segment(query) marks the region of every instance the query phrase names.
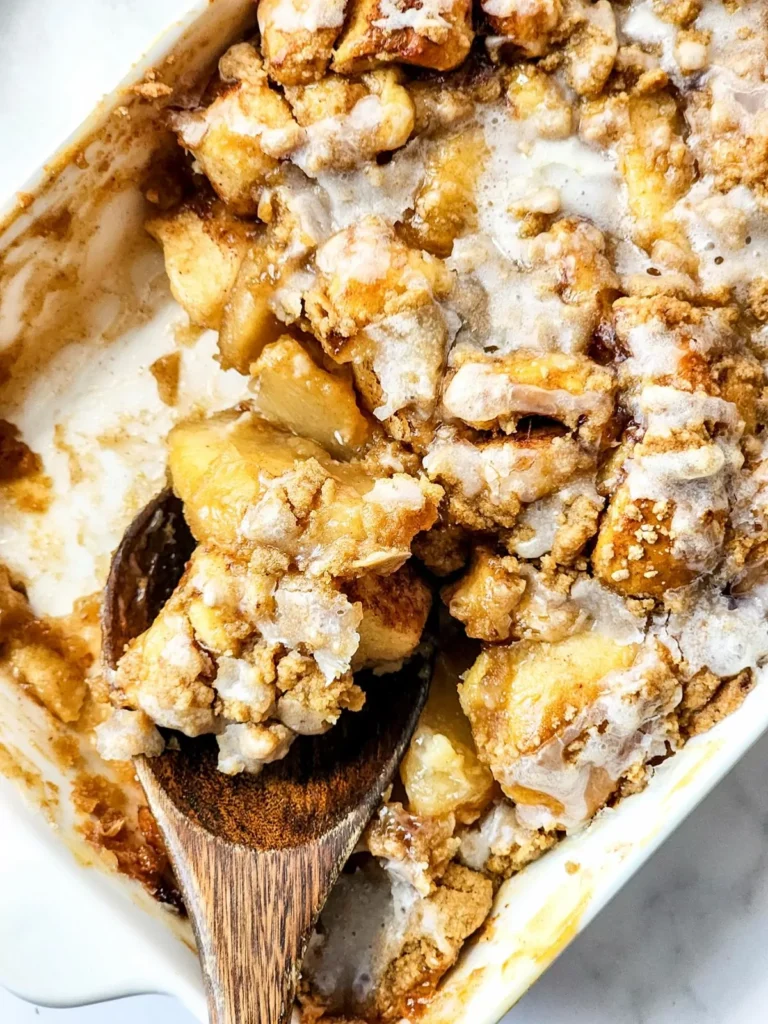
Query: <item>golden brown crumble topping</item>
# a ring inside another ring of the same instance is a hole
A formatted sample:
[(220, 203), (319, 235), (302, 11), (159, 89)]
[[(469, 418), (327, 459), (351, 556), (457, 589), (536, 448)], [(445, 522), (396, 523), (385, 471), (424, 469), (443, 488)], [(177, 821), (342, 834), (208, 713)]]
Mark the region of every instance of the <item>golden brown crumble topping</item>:
[[(111, 687), (112, 717), (93, 711), (108, 687), (85, 672), (58, 626), (36, 621), (16, 580), (0, 576), (1, 657), (22, 686), (63, 723), (95, 730), (100, 751), (119, 760), (163, 750), (162, 728), (217, 735), (223, 772), (257, 771), (285, 754), (296, 736), (323, 732), (364, 702), (356, 671), (393, 672), (418, 649), (436, 591), (440, 654), (429, 697), (391, 793), (380, 807), (322, 915), (304, 966), (299, 1003), (305, 1021), (388, 1021), (416, 1015), (488, 912), (495, 887), (605, 809), (645, 787), (655, 764), (741, 705), (767, 658), (765, 561), (768, 541), (766, 191), (768, 159), (768, 26), (760, 0), (631, 0), (260, 0), (257, 36), (229, 48), (197, 102), (169, 110), (186, 168), (148, 181), (149, 232), (162, 246), (171, 291), (195, 330), (217, 330), (220, 367), (248, 378), (248, 398), (235, 409), (180, 421), (169, 434), (169, 474), (198, 545), (178, 587), (151, 628), (128, 647)], [(162, 890), (165, 856), (145, 812), (130, 829), (117, 794), (85, 777), (78, 796), (92, 834), (133, 875)], [(10, 423), (2, 432), (3, 487), (39, 477), (45, 467)], [(182, 350), (151, 364), (162, 400), (172, 409), (183, 397)], [(150, 79), (140, 87), (146, 100), (165, 91)]]
[[(760, 275), (725, 274), (702, 247), (708, 231), (731, 252), (748, 245), (749, 199), (728, 200), (736, 186), (749, 188), (760, 207), (758, 132), (722, 98), (729, 73), (755, 82), (756, 49), (718, 43), (709, 3), (481, 0), (475, 22), (493, 64), (467, 55), (472, 36), (469, 4), (452, 0), (364, 0), (322, 8), (311, 0), (282, 0), (260, 5), (261, 46), (241, 44), (223, 57), (211, 102), (176, 121), (180, 139), (226, 205), (209, 204), (208, 220), (232, 218), (230, 241), (192, 216), (189, 205), (164, 213), (163, 243), (175, 293), (195, 321), (219, 326), (223, 364), (251, 374), (252, 411), (178, 428), (171, 438), (171, 474), (192, 528), (212, 568), (205, 584), (192, 569), (150, 633), (163, 630), (165, 614), (181, 616), (151, 649), (173, 648), (172, 682), (159, 703), (186, 717), (186, 731), (255, 729), (249, 755), (221, 738), (224, 770), (254, 770), (286, 749), (285, 729), (316, 732), (361, 701), (350, 674), (361, 665), (391, 668), (416, 648), (429, 606), (427, 586), (402, 562), (412, 554), (437, 578), (448, 614), (483, 646), (459, 668), (441, 660), (427, 705), (401, 768), (402, 789), (383, 805), (366, 835), (366, 859), (343, 880), (308, 956), (301, 1002), (307, 1019), (342, 1014), (387, 1021), (425, 998), (457, 951), (448, 937), (401, 936), (385, 945), (364, 996), (326, 980), (348, 900), (399, 900), (404, 886), (422, 902), (450, 900), (462, 936), (475, 925), (477, 877), (507, 878), (614, 801), (644, 787), (653, 763), (739, 705), (758, 662), (741, 665), (738, 645), (723, 659), (686, 627), (691, 588), (704, 586), (719, 610), (730, 573), (751, 581), (763, 534), (761, 488), (764, 370), (748, 334), (767, 317)], [(581, 206), (564, 182), (531, 172), (544, 145), (582, 147), (578, 159), (611, 181)], [(157, 719), (156, 691), (169, 662), (142, 683), (143, 638), (121, 663), (119, 699)], [(642, 34), (648, 17), (670, 27), (668, 50)], [(335, 642), (319, 609), (333, 607), (346, 625)], [(705, 69), (717, 51), (715, 71), (685, 93), (679, 84)], [(312, 627), (293, 625), (288, 605), (312, 610)], [(615, 212), (602, 212), (606, 188), (620, 195)], [(211, 258), (218, 278), (194, 278)], [(445, 73), (439, 78), (407, 70), (412, 64)], [(270, 99), (258, 117), (253, 106), (266, 89)], [(666, 610), (667, 625), (649, 627)]]

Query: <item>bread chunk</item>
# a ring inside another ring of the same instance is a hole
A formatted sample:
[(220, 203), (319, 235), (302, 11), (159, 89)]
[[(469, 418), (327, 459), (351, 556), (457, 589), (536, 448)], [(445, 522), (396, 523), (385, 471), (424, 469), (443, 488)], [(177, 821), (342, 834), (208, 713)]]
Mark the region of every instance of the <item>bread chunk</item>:
[(333, 68), (340, 73), (351, 74), (368, 70), (395, 61), (444, 72), (456, 67), (467, 57), (473, 38), (471, 0), (350, 0), (350, 10), (344, 31), (338, 43), (333, 60)]
[(563, 17), (564, 7), (562, 0), (536, 0), (532, 3), (527, 0), (481, 0), (480, 6), (486, 17), (493, 33), (518, 48), (528, 57), (539, 57), (547, 53)]
[(475, 227), (477, 214), (475, 187), (477, 179), (482, 169), (485, 146), (482, 134), (474, 125), (436, 141), (427, 158), (424, 179), (416, 196), (412, 213), (406, 223), (406, 238), (414, 245), (442, 258), (450, 256), (455, 239)]
[(679, 130), (677, 107), (672, 97), (664, 92), (646, 96), (632, 97), (629, 102), (629, 132), (622, 135), (619, 147), (621, 171), (628, 190), (629, 205), (634, 221), (634, 235), (637, 243), (649, 250), (660, 240), (685, 247), (684, 236), (671, 212), (676, 202), (687, 190), (693, 181), (694, 169), (692, 156)]
[[(609, 504), (599, 532), (592, 559), (596, 576), (612, 588), (625, 595), (635, 597), (662, 597), (669, 589), (676, 589), (690, 583), (698, 574), (696, 568), (674, 554), (674, 539), (671, 535), (674, 510), (666, 500), (633, 499), (628, 487), (622, 486)], [(714, 519), (711, 524), (712, 542), (723, 541), (722, 525)]]
[(594, 3), (577, 0), (569, 5), (568, 16), (568, 38), (564, 49), (567, 82), (578, 95), (587, 97), (597, 95), (603, 89), (614, 67), (618, 51), (618, 43), (615, 14), (612, 5), (606, 0), (598, 0)]
[(354, 169), (383, 154), (399, 149), (407, 142), (414, 125), (414, 107), (408, 91), (402, 83), (402, 75), (394, 68), (373, 71), (354, 79), (331, 74), (314, 83), (286, 88), (285, 93), (294, 115), (303, 130), (303, 144), (290, 158), (305, 172), (312, 177), (331, 169), (336, 172)]
[[(356, 386), (368, 410), (387, 425), (388, 433), (399, 440), (411, 441), (434, 410), (449, 337), (448, 323), (438, 301), (449, 293), (452, 279), (443, 262), (425, 251), (406, 246), (380, 217), (370, 216), (330, 238), (317, 254), (315, 280), (304, 296), (304, 308), (313, 333), (333, 359), (352, 363)], [(406, 419), (398, 425), (393, 421), (401, 412)]]
[[(548, 74), (539, 66), (528, 62), (512, 66), (508, 79), (506, 97), (513, 115), (544, 138), (564, 138), (571, 134), (572, 129), (573, 113), (562, 85), (554, 75)], [(546, 36), (538, 36), (537, 45), (546, 46)]]
[(351, 338), (375, 322), (431, 304), (433, 297), (446, 296), (451, 286), (450, 275), (441, 261), (427, 253), (407, 246), (398, 239), (391, 226), (377, 216), (368, 216), (355, 225), (331, 237), (318, 251), (316, 261), (318, 275), (314, 285), (305, 298), (306, 312), (314, 334), (334, 353), (343, 350), (343, 339)]
[(620, 644), (597, 633), (583, 633), (552, 644), (523, 641), (511, 646), (487, 647), (459, 687), (462, 706), (470, 720), (479, 755), (487, 763), (507, 796), (516, 802), (519, 819), (528, 827), (578, 828), (606, 803), (625, 773), (668, 751), (667, 744), (677, 733), (668, 718), (681, 699), (681, 688), (667, 664), (663, 647)]
[(636, 418), (646, 427), (642, 442), (635, 445), (624, 467), (626, 479), (615, 493), (603, 520), (593, 557), (596, 573), (608, 584), (628, 594), (659, 596), (667, 589), (681, 586), (714, 567), (722, 547), (730, 482), (744, 463), (739, 444), (744, 425), (734, 404), (702, 391), (692, 391), (650, 384), (641, 390), (634, 403)]
[(514, 433), (519, 420), (532, 415), (543, 416), (560, 421), (587, 443), (599, 444), (613, 411), (614, 380), (610, 372), (584, 357), (555, 353), (544, 354), (522, 350), (500, 358), (466, 354), (455, 362), (453, 370), (447, 376), (442, 399), (443, 408), (448, 417), (459, 419), (478, 430), (489, 430), (497, 426), (506, 433)]
[(723, 355), (738, 350), (738, 340), (734, 334), (734, 313), (733, 309), (694, 306), (689, 302), (665, 295), (637, 296), (618, 299), (613, 306), (617, 338), (629, 358), (621, 367), (620, 373), (626, 385), (655, 382), (684, 390), (708, 389), (715, 394), (710, 366)]
[(184, 147), (190, 151), (215, 190), (233, 212), (244, 216), (256, 214), (263, 187), (279, 182), (279, 160), (291, 154), (303, 142), (303, 135), (283, 97), (270, 87), (265, 69), (257, 49), (249, 43), (238, 43), (225, 53), (218, 64), (223, 87), (221, 93), (205, 108), (177, 113), (172, 122)]
[(347, 0), (259, 0), (257, 12), (262, 51), (270, 78), (282, 85), (288, 86), (317, 80), (322, 77), (330, 61), (334, 44), (343, 26)]
[(583, 449), (575, 439), (544, 430), (502, 438), (472, 442), (453, 428), (444, 426), (438, 429), (422, 463), (429, 479), (441, 484), (446, 490), (450, 515), (460, 524), (470, 529), (485, 530), (501, 527), (513, 527), (523, 504), (536, 501), (559, 490), (571, 477), (594, 466), (594, 457)]

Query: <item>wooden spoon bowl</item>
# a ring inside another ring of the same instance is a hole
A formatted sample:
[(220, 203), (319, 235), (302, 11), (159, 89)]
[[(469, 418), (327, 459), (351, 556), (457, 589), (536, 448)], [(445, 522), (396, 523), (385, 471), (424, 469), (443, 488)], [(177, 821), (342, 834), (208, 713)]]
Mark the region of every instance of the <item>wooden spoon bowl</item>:
[[(217, 770), (217, 746), (213, 736), (193, 740), (178, 735), (159, 758), (136, 758), (136, 770), (164, 837), (195, 931), (207, 989), (211, 1022), (218, 1024), (283, 1024), (290, 1016), (301, 960), (314, 924), (336, 878), (396, 771), (427, 696), (430, 666), (424, 657), (412, 660), (400, 673), (376, 678), (365, 674), (357, 680), (367, 693), (363, 711), (345, 714), (326, 735), (298, 738), (284, 760), (268, 766), (258, 775), (226, 776)], [(177, 499), (167, 490), (152, 501), (132, 522), (113, 558), (102, 609), (103, 651), (106, 666), (113, 670), (129, 641), (149, 626), (176, 585), (194, 546)]]

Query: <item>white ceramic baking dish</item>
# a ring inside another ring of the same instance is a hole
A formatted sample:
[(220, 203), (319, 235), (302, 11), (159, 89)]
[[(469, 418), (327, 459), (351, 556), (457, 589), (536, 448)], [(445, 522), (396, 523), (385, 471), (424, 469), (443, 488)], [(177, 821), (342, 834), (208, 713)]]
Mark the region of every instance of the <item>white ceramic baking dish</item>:
[[(42, 456), (57, 497), (48, 512), (31, 516), (0, 510), (0, 557), (31, 579), (30, 597), (40, 613), (66, 614), (73, 599), (96, 591), (103, 582), (109, 554), (134, 511), (155, 491), (165, 472), (162, 439), (174, 420), (194, 407), (215, 408), (233, 403), (244, 391), (243, 377), (222, 373), (213, 360), (214, 337), (204, 336), (182, 351), (182, 403), (173, 411), (159, 401), (149, 363), (175, 346), (174, 327), (185, 319), (168, 294), (159, 253), (143, 232), (144, 203), (138, 188), (139, 171), (159, 138), (156, 106), (130, 89), (154, 69), (165, 83), (184, 89), (246, 26), (254, 11), (251, 0), (202, 0), (136, 64), (127, 78), (8, 208), (0, 242), (0, 368), (14, 360), (11, 382), (4, 385), (1, 415), (18, 425), (30, 446)], [(51, 756), (52, 719), (5, 678), (0, 680), (0, 761), (16, 778), (0, 781), (0, 982), (22, 996), (52, 1005), (69, 1005), (133, 993), (160, 991), (175, 995), (202, 1020), (206, 1014), (200, 978), (186, 923), (157, 907), (137, 885), (115, 875), (76, 832), (67, 794), (72, 781)], [(762, 678), (740, 710), (664, 764), (644, 792), (599, 815), (588, 829), (564, 843), (501, 887), (491, 918), (444, 982), (423, 1024), (494, 1024), (768, 727), (768, 686)]]

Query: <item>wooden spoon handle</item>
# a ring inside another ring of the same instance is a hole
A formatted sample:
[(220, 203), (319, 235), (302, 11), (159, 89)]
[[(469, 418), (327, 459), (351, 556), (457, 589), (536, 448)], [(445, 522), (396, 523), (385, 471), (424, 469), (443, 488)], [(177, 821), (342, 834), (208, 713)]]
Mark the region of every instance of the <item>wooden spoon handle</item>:
[(355, 838), (344, 829), (330, 833), (314, 844), (287, 850), (259, 852), (222, 841), (179, 813), (140, 758), (136, 766), (150, 805), (166, 841), (195, 933), (206, 985), (211, 1024), (285, 1024), (289, 1021), (301, 962), (311, 930)]

